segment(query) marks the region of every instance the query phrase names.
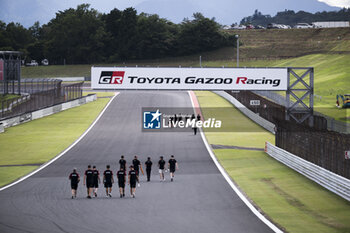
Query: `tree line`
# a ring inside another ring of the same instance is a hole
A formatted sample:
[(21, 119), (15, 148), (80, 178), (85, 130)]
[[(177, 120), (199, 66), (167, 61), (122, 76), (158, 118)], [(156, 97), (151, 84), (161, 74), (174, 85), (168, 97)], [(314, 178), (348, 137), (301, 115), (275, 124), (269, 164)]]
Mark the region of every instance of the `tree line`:
[(245, 17), (241, 20), (240, 24), (244, 25), (248, 24), (259, 25), (266, 25), (270, 23), (275, 23), (289, 25), (293, 26), (299, 23), (310, 23), (314, 22), (335, 21), (350, 21), (350, 8), (344, 8), (338, 11), (334, 11), (326, 12), (327, 11), (312, 13), (301, 11), (296, 12), (292, 10), (286, 10), (282, 12), (278, 12), (275, 16), (271, 17), (270, 15), (264, 15), (256, 9), (252, 16)]
[(0, 50), (10, 50), (22, 51), (27, 60), (34, 59), (39, 61), (45, 58), (49, 59), (51, 64), (60, 64), (64, 61), (68, 64), (89, 64), (101, 62), (112, 62), (141, 59), (150, 59), (177, 56), (188, 55), (216, 49), (221, 47), (235, 44), (234, 36), (222, 31), (214, 18), (210, 19), (205, 17), (200, 13), (193, 14), (193, 19), (184, 19), (180, 24), (175, 24), (155, 14), (138, 13), (134, 8), (127, 8), (123, 11), (116, 9), (111, 10), (108, 14), (101, 14), (87, 4), (81, 4), (75, 9), (71, 8), (66, 10), (57, 12), (55, 17), (46, 24), (41, 26), (38, 21), (28, 29), (17, 23), (6, 24), (0, 20)]

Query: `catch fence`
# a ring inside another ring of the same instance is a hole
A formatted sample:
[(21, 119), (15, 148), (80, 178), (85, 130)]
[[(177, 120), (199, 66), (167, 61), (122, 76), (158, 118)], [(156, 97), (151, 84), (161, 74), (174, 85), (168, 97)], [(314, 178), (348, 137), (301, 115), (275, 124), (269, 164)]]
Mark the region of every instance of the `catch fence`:
[[(2, 96), (2, 100), (0, 102), (0, 119), (5, 119), (21, 115), (58, 104), (77, 99), (82, 97), (82, 88), (83, 82), (76, 83), (70, 84), (63, 84), (61, 80), (53, 79), (25, 79), (20, 82), (13, 82), (9, 94), (14, 95), (18, 95), (14, 97), (6, 99), (6, 95)], [(0, 92), (3, 87), (5, 84), (0, 82)], [(19, 95), (18, 89), (21, 94)]]
[(276, 125), (277, 128), (275, 137), (276, 139), (276, 146), (315, 164), (344, 177), (350, 179), (350, 159), (345, 159), (345, 151), (350, 151), (350, 135), (326, 130), (319, 130), (306, 126), (302, 126), (293, 122), (285, 121), (278, 121)]

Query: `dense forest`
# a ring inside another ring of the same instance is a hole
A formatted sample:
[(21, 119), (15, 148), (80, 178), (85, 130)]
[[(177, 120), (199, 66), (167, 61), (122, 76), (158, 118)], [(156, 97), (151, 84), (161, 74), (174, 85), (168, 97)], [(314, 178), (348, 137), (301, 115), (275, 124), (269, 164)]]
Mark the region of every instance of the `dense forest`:
[(6, 24), (0, 21), (0, 50), (14, 50), (23, 52), (26, 61), (33, 59), (40, 61), (44, 58), (48, 58), (51, 64), (63, 64), (64, 60), (68, 64), (78, 64), (104, 62), (112, 62), (139, 59), (150, 59), (174, 56), (187, 55), (215, 49), (229, 45), (234, 45), (235, 38), (221, 30), (219, 24), (213, 19), (206, 18), (201, 13), (195, 13), (192, 19), (185, 19), (179, 24), (175, 24), (156, 15), (151, 15), (143, 13), (139, 14), (132, 8), (128, 8), (122, 11), (114, 9), (107, 14), (101, 14), (87, 4), (81, 4), (75, 9), (71, 8), (64, 11), (59, 11), (53, 19), (41, 27), (38, 21), (28, 29), (17, 23)]
[(283, 24), (293, 26), (299, 23), (307, 23), (327, 21), (350, 21), (350, 8), (344, 8), (338, 11), (325, 12), (327, 11), (314, 13), (314, 14), (303, 11), (295, 12), (291, 10), (286, 10), (282, 12), (278, 12), (273, 18), (269, 15), (264, 15), (256, 9), (252, 16), (246, 17), (241, 20), (241, 24), (244, 25), (249, 24), (266, 26), (267, 24), (272, 23)]

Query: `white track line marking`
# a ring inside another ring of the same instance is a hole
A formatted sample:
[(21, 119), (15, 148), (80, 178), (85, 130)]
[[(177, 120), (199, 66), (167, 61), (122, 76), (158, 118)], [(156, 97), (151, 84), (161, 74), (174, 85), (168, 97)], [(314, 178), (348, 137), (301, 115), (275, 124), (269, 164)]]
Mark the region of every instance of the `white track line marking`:
[[(240, 198), (255, 215), (263, 222), (275, 232), (277, 233), (281, 233), (284, 231), (282, 231), (270, 221), (263, 216), (250, 202), (240, 191), (237, 186), (233, 183), (231, 179), (224, 169), (218, 161), (216, 157), (208, 143), (204, 134), (201, 128), (199, 129), (203, 141), (206, 147), (206, 148), (215, 164), (219, 170), (231, 187)], [(192, 106), (194, 110), (195, 111), (197, 110), (195, 109), (200, 107), (197, 100), (195, 95), (193, 91), (188, 91), (188, 93), (190, 97)], [(197, 107), (194, 102), (196, 99), (197, 105)]]
[(107, 104), (102, 111), (95, 120), (85, 132), (72, 144), (62, 152), (58, 155), (49, 161), (45, 163), (35, 170), (23, 177), (1, 188), (0, 187), (0, 191), (2, 191), (23, 181), (35, 174), (41, 170), (45, 168), (61, 157), (65, 154), (71, 149), (80, 141), (84, 138), (87, 133), (91, 130), (101, 117), (105, 111), (114, 99), (119, 93), (120, 92), (116, 92), (115, 94)]

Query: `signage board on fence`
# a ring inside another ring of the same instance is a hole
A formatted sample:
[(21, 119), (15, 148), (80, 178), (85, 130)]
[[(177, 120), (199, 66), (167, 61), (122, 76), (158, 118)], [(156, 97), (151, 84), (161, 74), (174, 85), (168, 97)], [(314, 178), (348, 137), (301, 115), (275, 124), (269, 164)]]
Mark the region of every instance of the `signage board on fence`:
[(345, 159), (350, 159), (350, 151), (345, 151)]
[(260, 104), (260, 100), (250, 100), (250, 105), (253, 106), (259, 106)]
[(92, 89), (132, 89), (175, 90), (287, 90), (287, 68), (140, 68), (136, 67), (132, 68), (114, 67), (91, 67), (91, 85)]

